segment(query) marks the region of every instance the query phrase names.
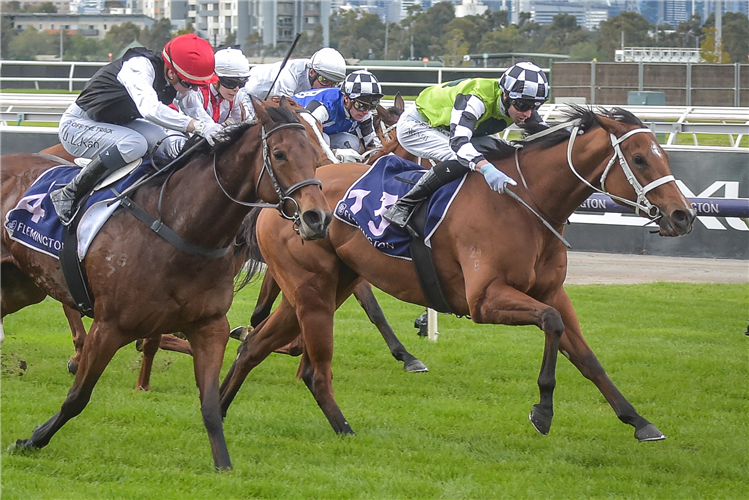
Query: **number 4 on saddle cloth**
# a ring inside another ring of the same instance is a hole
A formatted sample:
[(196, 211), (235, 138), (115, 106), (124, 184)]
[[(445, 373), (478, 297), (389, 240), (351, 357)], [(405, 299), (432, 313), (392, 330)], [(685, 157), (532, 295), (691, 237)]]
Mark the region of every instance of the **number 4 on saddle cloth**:
[[(8, 212), (4, 224), (10, 238), (26, 246), (58, 259), (63, 246), (64, 228), (56, 214), (49, 196), (50, 192), (68, 183), (82, 169), (78, 167), (65, 165), (51, 168), (35, 181), (13, 210)], [(109, 179), (113, 176), (117, 176), (121, 172), (115, 171), (111, 176), (100, 183), (94, 192), (80, 209), (83, 213), (77, 228), (78, 244), (77, 252), (79, 261), (83, 259), (90, 244), (104, 223), (120, 205), (120, 201), (113, 201), (117, 195), (153, 171), (150, 162), (139, 163), (129, 175), (112, 183)], [(130, 164), (122, 169), (132, 168)]]
[[(360, 229), (373, 246), (388, 255), (411, 260), (411, 252), (409, 248), (410, 236), (406, 229), (392, 225), (382, 217), (385, 211), (409, 190), (424, 173), (424, 169), (417, 164), (391, 154), (379, 158), (366, 173), (353, 184), (336, 206), (335, 215), (339, 220)], [(465, 175), (439, 188), (428, 200), (427, 214), (423, 232), (425, 245), (431, 248), (430, 239), (442, 221), (453, 200), (462, 186), (466, 177)]]

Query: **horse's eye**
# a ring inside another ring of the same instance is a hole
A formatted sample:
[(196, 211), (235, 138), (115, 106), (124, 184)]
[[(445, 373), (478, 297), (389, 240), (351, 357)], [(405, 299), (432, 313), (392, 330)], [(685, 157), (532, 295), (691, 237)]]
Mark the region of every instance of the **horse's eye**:
[(640, 154), (637, 154), (633, 155), (632, 159), (635, 165), (639, 168), (643, 168), (647, 166), (647, 162), (644, 156)]
[(273, 157), (277, 160), (281, 161), (286, 159), (286, 154), (282, 151), (277, 150), (273, 152)]

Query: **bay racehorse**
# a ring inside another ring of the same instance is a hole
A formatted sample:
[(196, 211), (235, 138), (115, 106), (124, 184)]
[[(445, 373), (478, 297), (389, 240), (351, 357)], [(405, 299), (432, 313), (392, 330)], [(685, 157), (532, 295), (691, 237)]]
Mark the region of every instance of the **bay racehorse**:
[[(381, 334), (394, 358), (402, 362), (405, 371), (414, 372), (423, 372), (428, 371), (427, 367), (404, 347), (387, 321), (382, 310), (373, 293), (370, 284), (362, 280), (355, 288), (353, 293), (369, 319), (376, 327)], [(192, 350), (188, 342), (172, 335), (153, 336), (137, 344), (143, 353), (143, 357), (135, 390), (150, 390), (150, 377), (155, 356), (159, 349), (173, 351), (191, 355)], [(268, 272), (264, 276), (257, 302), (250, 321), (250, 326), (254, 327), (269, 315), (275, 300), (281, 291), (273, 278), (272, 273)], [(86, 335), (86, 331), (78, 311), (62, 306), (71, 329), (75, 351), (68, 363), (68, 371), (75, 375)], [(331, 162), (322, 145), (322, 126), (314, 120), (303, 119), (302, 122), (307, 130), (307, 134), (317, 153), (316, 166), (322, 166)], [(378, 106), (379, 124), (378, 131), (394, 125), (403, 108), (403, 101), (398, 93), (395, 100), (395, 107), (389, 110)], [(234, 255), (236, 272), (240, 273), (247, 258), (247, 250), (244, 238), (240, 236), (235, 241)], [(299, 337), (286, 346), (279, 348), (276, 352), (297, 356), (301, 354), (303, 347), (302, 339)], [(55, 155), (69, 162), (73, 162), (74, 158), (63, 149), (61, 143), (41, 151), (45, 153)], [(292, 101), (286, 104), (303, 118), (303, 108)], [(281, 98), (273, 97), (264, 104), (274, 106), (279, 105)], [(241, 288), (247, 281), (239, 283), (237, 288)], [(320, 134), (316, 133), (313, 127), (317, 127)]]
[[(509, 196), (497, 194), (489, 188), (481, 175), (471, 172), (467, 177), (431, 241), (436, 271), (450, 309), (458, 315), (469, 315), (476, 324), (535, 325), (545, 333), (544, 350), (538, 382), (541, 401), (530, 410), (530, 421), (541, 434), (548, 434), (552, 422), (557, 354), (560, 350), (603, 394), (621, 421), (634, 427), (637, 440), (645, 441), (665, 439), (659, 429), (639, 414), (615, 386), (584, 339), (573, 306), (563, 286), (567, 267), (566, 246), (532, 212)], [(292, 238), (292, 227), (264, 209), (257, 219), (258, 246), (284, 292), (282, 304), (247, 338), (221, 386), (221, 405), (224, 415), (250, 370), (276, 348), (301, 333), (307, 346), (298, 371), (336, 433), (354, 433), (332, 395), (333, 314), (360, 278), (401, 300), (426, 306), (427, 302), (411, 262), (391, 257), (375, 249), (359, 229), (334, 218), (327, 238), (304, 245)], [(692, 208), (679, 190), (669, 169), (668, 155), (641, 121), (624, 109), (594, 111), (577, 107), (570, 110), (570, 128), (529, 142), (513, 157), (489, 160), (518, 182), (513, 191), (561, 234), (566, 220), (593, 191), (606, 192), (658, 222), (661, 236), (675, 236), (689, 233), (695, 216)], [(330, 204), (335, 203), (368, 167), (334, 164), (317, 170)], [(328, 272), (311, 274), (305, 263), (325, 264)], [(305, 260), (297, 258), (304, 251)]]
[[(233, 297), (234, 256), (228, 251), (213, 259), (194, 251), (229, 249), (251, 204), (261, 200), (272, 204), (286, 217), (291, 218), (301, 238), (308, 241), (325, 237), (331, 214), (314, 174), (316, 154), (298, 118), (284, 103), (274, 109), (255, 102), (257, 120), (235, 126), (226, 141), (210, 151), (193, 156), (182, 168), (145, 184), (132, 194), (132, 200), (150, 214), (158, 216), (194, 253), (177, 248), (128, 213), (116, 211), (94, 239), (83, 264), (94, 300), (94, 320), (84, 345), (76, 378), (58, 413), (34, 431), (30, 438), (16, 441), (17, 450), (45, 447), (56, 432), (70, 419), (79, 414), (87, 404), (98, 379), (118, 349), (136, 339), (181, 331), (189, 341), (194, 355), (194, 372), (201, 402), (201, 410), (216, 469), (231, 469), (219, 405), (219, 376), (230, 328), (226, 316)], [(51, 296), (71, 308), (76, 306), (68, 292), (57, 259), (32, 250), (9, 238), (6, 230), (2, 235), (2, 316)], [(42, 173), (58, 164), (58, 158), (39, 154), (17, 154), (2, 157), (2, 218)]]

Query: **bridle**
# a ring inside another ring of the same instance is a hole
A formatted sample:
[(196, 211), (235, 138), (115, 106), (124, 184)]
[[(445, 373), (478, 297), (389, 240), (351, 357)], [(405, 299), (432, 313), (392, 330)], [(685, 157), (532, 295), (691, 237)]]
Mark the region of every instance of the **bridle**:
[[(266, 133), (264, 126), (261, 126), (263, 165), (261, 169), (256, 182), (256, 186), (259, 186), (264, 173), (267, 173), (273, 184), (276, 193), (279, 199), (278, 203), (274, 204), (265, 202), (247, 202), (236, 199), (229, 194), (221, 183), (218, 174), (217, 168), (216, 153), (214, 153), (213, 162), (213, 170), (216, 181), (221, 190), (228, 199), (237, 204), (250, 207), (275, 208), (284, 219), (293, 221), (295, 228), (301, 224), (299, 203), (290, 195), (303, 187), (310, 185), (316, 185), (322, 189), (322, 183), (319, 179), (311, 178), (303, 180), (292, 185), (285, 189), (279, 184), (270, 159), (267, 138), (276, 132), (280, 130), (291, 128), (299, 128), (306, 131), (304, 124), (298, 123), (286, 123), (277, 126)], [(284, 209), (286, 202), (292, 203), (294, 207), (293, 215), (289, 215)]]
[[(568, 165), (574, 174), (585, 184), (596, 192), (607, 195), (616, 201), (634, 208), (636, 214), (640, 215), (641, 209), (652, 219), (657, 219), (661, 214), (660, 209), (647, 199), (647, 194), (654, 189), (662, 185), (675, 180), (674, 176), (670, 174), (659, 178), (643, 186), (637, 180), (621, 150), (620, 144), (635, 134), (642, 133), (653, 133), (649, 128), (639, 128), (631, 130), (618, 138), (613, 134), (609, 134), (614, 153), (601, 176), (600, 181), (601, 189), (594, 186), (577, 172), (572, 162), (572, 149), (577, 135), (582, 133), (579, 123), (574, 126), (568, 143), (567, 154)], [(625, 176), (633, 188), (637, 196), (637, 201), (632, 201), (612, 194), (605, 189), (605, 181), (617, 158)]]

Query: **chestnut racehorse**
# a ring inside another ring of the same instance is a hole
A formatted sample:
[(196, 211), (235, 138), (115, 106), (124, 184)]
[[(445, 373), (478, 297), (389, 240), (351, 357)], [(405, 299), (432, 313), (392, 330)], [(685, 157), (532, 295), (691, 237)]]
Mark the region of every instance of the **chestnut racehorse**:
[[(545, 342), (539, 378), (540, 402), (531, 409), (530, 420), (539, 433), (548, 434), (552, 422), (557, 354), (560, 350), (604, 395), (621, 421), (635, 427), (635, 437), (641, 441), (665, 439), (659, 429), (639, 414), (611, 381), (583, 337), (573, 306), (563, 286), (567, 267), (566, 246), (532, 212), (512, 198), (492, 191), (480, 174), (470, 172), (431, 241), (434, 262), (447, 302), (454, 314), (469, 315), (476, 324), (535, 325), (544, 332)], [(273, 350), (301, 333), (307, 346), (298, 371), (336, 433), (354, 433), (333, 396), (331, 362), (333, 354), (333, 314), (360, 278), (399, 299), (413, 304), (428, 305), (412, 263), (380, 253), (357, 228), (334, 218), (327, 238), (302, 246), (289, 227), (265, 209), (257, 220), (257, 244), (284, 292), (282, 304), (247, 338), (221, 387), (221, 405), (224, 415), (249, 371), (265, 359)], [(512, 190), (561, 234), (566, 220), (595, 189), (637, 206), (637, 210), (658, 221), (662, 236), (686, 235), (691, 230), (695, 212), (675, 184), (669, 168), (668, 155), (641, 121), (625, 110), (598, 111), (577, 107), (570, 110), (570, 128), (529, 142), (511, 158), (489, 159), (518, 183)], [(317, 170), (330, 204), (335, 203), (368, 167), (353, 165), (332, 165)], [(310, 261), (328, 266), (326, 274), (311, 274), (304, 265)], [(297, 258), (304, 251), (306, 259)]]
[[(219, 401), (219, 374), (230, 330), (226, 315), (233, 297), (234, 259), (231, 251), (212, 258), (176, 248), (126, 211), (116, 212), (95, 237), (83, 264), (94, 300), (94, 320), (84, 346), (75, 380), (59, 412), (35, 430), (30, 438), (15, 442), (18, 449), (43, 448), (67, 421), (80, 413), (86, 405), (98, 379), (118, 349), (136, 339), (183, 331), (193, 350), (194, 372), (201, 402), (201, 411), (217, 470), (232, 468), (224, 436)], [(161, 176), (145, 184), (132, 194), (132, 201), (157, 217), (182, 240), (192, 244), (182, 248), (212, 250), (229, 249), (250, 206), (261, 200), (271, 203), (286, 217), (292, 218), (302, 240), (323, 239), (332, 215), (314, 174), (316, 156), (302, 124), (285, 103), (273, 109), (256, 102), (257, 120), (226, 130), (227, 140), (206, 153), (196, 154), (181, 168), (165, 178)], [(70, 307), (76, 306), (66, 287), (57, 259), (29, 249), (2, 232), (2, 295), (0, 303), (3, 316), (50, 296)], [(39, 175), (58, 164), (58, 158), (39, 154), (17, 154), (2, 157), (2, 213), (4, 218)]]

